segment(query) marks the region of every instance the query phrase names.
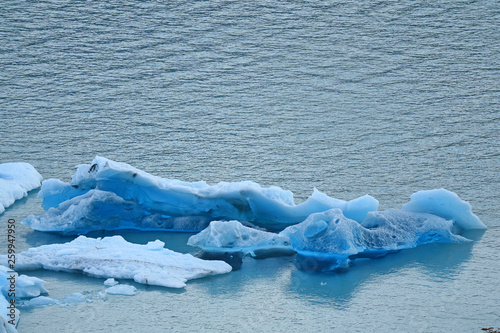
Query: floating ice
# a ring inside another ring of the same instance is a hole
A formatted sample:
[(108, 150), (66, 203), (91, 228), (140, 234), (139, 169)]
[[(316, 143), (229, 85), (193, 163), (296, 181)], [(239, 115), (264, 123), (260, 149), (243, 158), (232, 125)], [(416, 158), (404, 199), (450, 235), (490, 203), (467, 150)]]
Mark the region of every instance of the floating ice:
[(34, 298), (33, 298), (28, 301), (24, 303), (24, 306), (29, 307), (37, 307), (48, 306), (53, 305), (58, 303), (59, 302), (55, 299), (45, 296), (39, 296)]
[[(15, 298), (23, 298), (40, 296), (42, 294), (46, 294), (47, 290), (43, 286), (46, 282), (38, 278), (24, 275), (18, 275), (16, 271), (16, 273), (10, 273), (11, 271), (6, 267), (0, 265), (0, 288), (2, 293), (6, 296), (8, 295), (12, 280), (15, 281)], [(6, 258), (8, 256), (4, 255), (2, 257)], [(17, 264), (16, 267), (18, 269)]]
[(118, 282), (113, 278), (108, 278), (108, 279), (104, 281), (104, 285), (109, 286), (114, 286), (118, 284)]
[(410, 202), (406, 203), (402, 208), (402, 211), (424, 213), (428, 213), (439, 216), (445, 219), (452, 220), (456, 226), (463, 230), (466, 229), (486, 229), (486, 227), (475, 214), (472, 213), (470, 204), (467, 202), (460, 199), (456, 193), (443, 189), (437, 189), (433, 190), (420, 191), (411, 195)]
[(33, 166), (27, 163), (17, 162), (19, 163), (8, 163), (0, 164), (0, 214), (4, 212), (7, 207), (11, 205), (17, 200), (22, 198), (27, 195), (27, 192), (39, 187), (43, 177), (37, 172)]
[(366, 195), (348, 202), (329, 197), (315, 189), (312, 195), (303, 203), (295, 205), (292, 192), (276, 187), (263, 188), (258, 184), (251, 182), (219, 183), (211, 187), (204, 182), (195, 182), (191, 183), (157, 177), (126, 164), (112, 161), (102, 157), (96, 157), (91, 164), (79, 166), (70, 183), (65, 183), (51, 179), (44, 181), (39, 195), (43, 200), (43, 207), (48, 210), (46, 215), (29, 217), (24, 222), (36, 230), (78, 234), (94, 230), (104, 230), (124, 228), (145, 229), (169, 229), (198, 231), (207, 227), (211, 220), (234, 220), (245, 221), (270, 230), (281, 230), (290, 225), (301, 222), (312, 213), (324, 211), (333, 208), (340, 208), (347, 217), (362, 221), (368, 212), (377, 210), (378, 202), (373, 197)]
[(260, 258), (272, 256), (291, 255), (295, 253), (291, 248), (290, 238), (273, 233), (259, 230), (244, 226), (239, 221), (230, 221), (226, 222), (220, 221), (213, 221), (206, 229), (199, 233), (190, 237), (188, 241), (188, 245), (202, 248), (205, 251), (212, 253), (241, 252), (243, 256), (248, 254), (255, 258)]
[(292, 248), (298, 252), (297, 260), (300, 267), (307, 270), (330, 271), (347, 268), (352, 259), (364, 257), (372, 258), (382, 256), (391, 252), (433, 242), (468, 242), (466, 238), (452, 233), (453, 222), (434, 215), (422, 213), (414, 213), (391, 209), (380, 212), (370, 212), (367, 217), (361, 224), (344, 216), (339, 209), (333, 209), (328, 211), (311, 215), (302, 223), (287, 228), (279, 234), (291, 238)]
[[(182, 254), (163, 248), (164, 244), (158, 240), (145, 245), (140, 245), (127, 242), (121, 236), (117, 236), (94, 239), (81, 236), (69, 243), (45, 245), (16, 254), (16, 268), (21, 270), (38, 269), (42, 268), (57, 271), (82, 272), (94, 277), (107, 278), (132, 279), (139, 283), (176, 288), (186, 287), (186, 281), (211, 275), (227, 273), (231, 271), (231, 267), (223, 261), (207, 261), (194, 257), (189, 254)], [(0, 263), (8, 261), (6, 255), (0, 255)]]
[[(0, 332), (7, 332), (12, 333), (17, 331), (15, 328), (19, 319), (20, 312), (17, 308), (17, 300), (20, 298), (41, 296), (40, 295), (48, 292), (43, 286), (44, 281), (35, 277), (32, 277), (24, 275), (18, 275), (17, 272), (12, 273), (12, 271), (6, 267), (0, 265)], [(12, 306), (11, 300), (15, 300), (15, 302)]]
[(122, 284), (121, 285), (117, 285), (107, 288), (105, 292), (108, 294), (115, 295), (123, 295), (130, 296), (135, 295), (135, 294), (137, 290), (134, 286)]
[(16, 327), (18, 322), (19, 316), (19, 310), (16, 308), (9, 308), (11, 305), (4, 296), (4, 295), (0, 293), (0, 333), (17, 333)]

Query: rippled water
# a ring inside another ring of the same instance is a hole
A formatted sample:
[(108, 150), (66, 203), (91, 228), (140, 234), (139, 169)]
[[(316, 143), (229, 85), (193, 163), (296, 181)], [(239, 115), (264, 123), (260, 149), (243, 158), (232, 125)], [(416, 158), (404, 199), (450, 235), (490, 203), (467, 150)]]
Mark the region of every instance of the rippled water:
[[(25, 309), (22, 313), (18, 331), (107, 331), (283, 331), (287, 329), (309, 331), (407, 331), (412, 332), (479, 331), (481, 327), (500, 326), (500, 290), (498, 286), (500, 235), (499, 191), (500, 149), (500, 7), (497, 1), (436, 1), (428, 3), (377, 1), (274, 2), (198, 1), (145, 2), (141, 1), (20, 1), (3, 3), (0, 12), (0, 113), (1, 117), (0, 162), (25, 161), (33, 164), (45, 178), (68, 180), (76, 164), (89, 163), (96, 154), (125, 162), (159, 176), (193, 181), (204, 180), (211, 184), (221, 181), (253, 180), (264, 186), (276, 185), (294, 192), (298, 203), (307, 197), (315, 187), (333, 197), (348, 200), (367, 193), (379, 199), (382, 208), (400, 208), (416, 190), (445, 187), (469, 202), (489, 230), (470, 245), (433, 245), (358, 264), (349, 273), (337, 275), (313, 275), (296, 270), (292, 259), (245, 260), (241, 270), (226, 276), (200, 280), (189, 284), (184, 292), (138, 286), (139, 294), (131, 298), (115, 296), (68, 308)], [(35, 272), (47, 281), (50, 296), (59, 297), (74, 292), (103, 290), (102, 280), (68, 274)], [(41, 212), (35, 192), (9, 209), (0, 217), (2, 225), (9, 217), (20, 221), (28, 214)], [(19, 248), (68, 240), (32, 232), (28, 228), (20, 230)], [(190, 235), (128, 235), (130, 240), (140, 242), (165, 237), (168, 247), (189, 253), (183, 242)]]

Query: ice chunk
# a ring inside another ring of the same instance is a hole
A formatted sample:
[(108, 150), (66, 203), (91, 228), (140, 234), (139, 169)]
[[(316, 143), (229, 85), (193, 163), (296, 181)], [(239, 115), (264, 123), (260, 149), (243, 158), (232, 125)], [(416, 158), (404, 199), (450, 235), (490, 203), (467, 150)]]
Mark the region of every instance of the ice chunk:
[[(37, 278), (24, 275), (20, 275), (4, 266), (0, 265), (0, 332), (17, 332), (16, 328), (20, 313), (17, 307), (17, 299), (27, 297), (35, 297), (48, 292), (42, 285), (46, 282)], [(11, 300), (15, 300), (16, 303), (12, 306)], [(5, 254), (4, 257), (8, 257)]]
[[(16, 268), (24, 270), (41, 268), (58, 271), (77, 272), (82, 272), (94, 277), (107, 278), (132, 279), (139, 283), (176, 288), (183, 288), (188, 280), (199, 278), (211, 275), (227, 273), (231, 271), (231, 267), (223, 261), (207, 261), (194, 257), (189, 254), (181, 254), (164, 248), (160, 249), (158, 241), (147, 245), (140, 245), (127, 242), (121, 236), (117, 236), (94, 239), (81, 236), (69, 243), (45, 245), (16, 254)], [(0, 263), (5, 263), (7, 259), (6, 255), (0, 255)]]
[(7, 207), (11, 205), (17, 200), (22, 198), (27, 195), (27, 192), (39, 187), (43, 177), (37, 172), (33, 166), (27, 163), (17, 162), (19, 163), (6, 163), (0, 164), (0, 214), (4, 212)]
[(135, 294), (137, 290), (134, 286), (122, 284), (123, 285), (116, 285), (106, 289), (106, 293), (108, 294), (117, 295), (123, 295), (130, 296), (135, 295)]
[(202, 248), (205, 251), (213, 253), (236, 252), (240, 252), (244, 255), (249, 254), (256, 258), (273, 256), (290, 255), (294, 254), (289, 238), (274, 233), (258, 230), (244, 226), (239, 221), (213, 221), (206, 229), (199, 233), (190, 237), (188, 241), (188, 245)]
[(13, 307), (9, 308), (11, 304), (5, 297), (1, 292), (0, 295), (0, 333), (6, 332), (7, 333), (17, 333), (16, 327), (19, 319), (19, 310)]
[(2, 293), (7, 296), (11, 285), (12, 281), (15, 281), (15, 297), (18, 298), (34, 297), (39, 296), (42, 294), (46, 294), (47, 290), (43, 286), (46, 282), (38, 278), (24, 275), (18, 275), (17, 272), (11, 273), (12, 271), (5, 267), (0, 265), (0, 288)]
[(205, 228), (209, 222), (205, 217), (170, 217), (157, 212), (149, 212), (132, 200), (125, 200), (114, 193), (98, 190), (91, 190), (83, 194), (63, 202), (57, 207), (50, 208), (45, 215), (38, 216), (30, 215), (22, 222), (38, 231), (55, 232), (66, 234), (84, 234), (94, 230), (136, 229), (141, 230), (196, 230)]
[[(259, 185), (249, 181), (229, 183), (223, 182), (210, 186), (203, 182), (191, 183), (157, 177), (126, 164), (112, 161), (102, 157), (96, 157), (91, 164), (79, 166), (70, 183), (63, 183), (57, 180), (48, 180), (43, 183), (39, 196), (45, 199), (43, 205), (48, 210), (47, 218), (31, 216), (25, 222), (36, 230), (72, 233), (81, 233), (83, 225), (88, 224), (87, 230), (104, 230), (114, 228), (149, 228), (194, 230), (198, 231), (207, 227), (209, 222), (215, 220), (234, 220), (245, 221), (270, 230), (281, 230), (288, 226), (302, 221), (312, 213), (324, 211), (333, 208), (341, 208), (348, 217), (362, 221), (368, 212), (377, 210), (378, 201), (367, 195), (348, 202), (332, 198), (314, 189), (313, 194), (303, 203), (295, 205), (292, 192), (276, 187), (263, 188)], [(111, 210), (114, 214), (111, 222), (99, 218), (103, 211)], [(87, 209), (88, 204), (100, 209)], [(142, 220), (149, 220), (145, 224), (141, 225)]]
[(108, 278), (108, 279), (104, 281), (104, 285), (109, 286), (114, 286), (118, 284), (118, 282), (113, 278)]
[(57, 300), (54, 299), (46, 296), (38, 296), (38, 297), (30, 299), (30, 300), (24, 303), (24, 306), (31, 307), (35, 307), (48, 306), (52, 305), (57, 304)]
[(457, 226), (463, 230), (468, 229), (486, 229), (486, 227), (475, 214), (472, 213), (470, 204), (467, 202), (460, 199), (456, 193), (443, 189), (436, 189), (432, 190), (419, 191), (411, 195), (410, 202), (406, 203), (402, 208), (402, 211), (424, 213), (428, 213), (439, 216), (445, 219), (452, 220)]
[(292, 248), (297, 251), (299, 264), (304, 268), (325, 271), (347, 268), (351, 260), (362, 257), (378, 257), (391, 252), (433, 242), (467, 242), (468, 240), (452, 233), (453, 222), (431, 214), (419, 213), (414, 213), (391, 209), (381, 212), (370, 212), (365, 220), (361, 224), (344, 216), (339, 209), (333, 209), (328, 211), (311, 215), (302, 223), (287, 228), (279, 234), (291, 238)]

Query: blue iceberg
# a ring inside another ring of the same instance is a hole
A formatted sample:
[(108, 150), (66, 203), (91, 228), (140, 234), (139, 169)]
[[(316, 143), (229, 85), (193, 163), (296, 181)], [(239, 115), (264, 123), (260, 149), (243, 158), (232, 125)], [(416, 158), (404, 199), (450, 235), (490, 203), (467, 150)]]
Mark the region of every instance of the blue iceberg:
[[(456, 220), (450, 219), (448, 220), (433, 214), (392, 209), (368, 213), (366, 219), (361, 223), (345, 217), (339, 209), (333, 209), (328, 211), (311, 215), (302, 223), (287, 228), (279, 234), (289, 237), (293, 248), (297, 253), (297, 265), (304, 270), (325, 271), (340, 271), (348, 268), (352, 260), (359, 258), (377, 258), (393, 252), (435, 242), (450, 242), (455, 243), (468, 242), (471, 241), (455, 233), (458, 229)], [(469, 227), (482, 227), (470, 223)], [(459, 220), (458, 225), (463, 227), (463, 223)]]
[(280, 256), (292, 255), (296, 253), (291, 247), (291, 243), (289, 238), (278, 234), (257, 229), (245, 226), (238, 221), (213, 221), (206, 229), (197, 234), (190, 237), (188, 241), (188, 245), (201, 248), (203, 251), (201, 258), (219, 259), (226, 260), (227, 258), (232, 260), (228, 261), (234, 268), (238, 266), (234, 263), (241, 263), (237, 260), (247, 255), (257, 259)]
[(301, 222), (311, 214), (335, 208), (341, 209), (346, 217), (362, 222), (369, 211), (377, 211), (379, 201), (368, 195), (349, 201), (334, 199), (314, 189), (313, 194), (303, 203), (295, 204), (292, 192), (276, 187), (263, 188), (258, 184), (249, 181), (228, 183), (224, 182), (211, 186), (203, 182), (186, 182), (156, 177), (124, 163), (117, 162), (101, 157), (96, 157), (91, 164), (79, 165), (69, 184), (52, 178), (44, 181), (39, 195), (43, 200), (43, 208), (49, 211), (43, 216), (29, 216), (24, 222), (35, 230), (73, 234), (80, 234), (95, 230), (105, 230), (125, 228), (200, 231), (207, 227), (210, 221), (221, 220), (228, 221), (233, 220), (244, 221), (268, 230), (279, 231), (291, 225)]

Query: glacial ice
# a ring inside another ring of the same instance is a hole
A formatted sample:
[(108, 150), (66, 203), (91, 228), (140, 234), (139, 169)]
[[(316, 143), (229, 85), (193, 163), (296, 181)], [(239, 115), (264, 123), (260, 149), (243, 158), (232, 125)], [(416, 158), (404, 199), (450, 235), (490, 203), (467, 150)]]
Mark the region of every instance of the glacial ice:
[(333, 209), (329, 211), (313, 214), (301, 223), (287, 228), (279, 234), (291, 238), (292, 248), (297, 251), (297, 260), (299, 267), (307, 270), (330, 271), (341, 270), (347, 268), (352, 260), (358, 258), (373, 258), (382, 256), (392, 252), (434, 242), (469, 242), (466, 238), (453, 233), (453, 222), (431, 214), (407, 212), (402, 210), (390, 209), (384, 211), (370, 212), (367, 217), (361, 224), (344, 216), (340, 209)]
[(121, 295), (130, 296), (135, 295), (137, 290), (134, 286), (124, 284), (120, 284), (107, 288), (105, 292), (108, 294), (113, 295)]
[(475, 214), (472, 213), (470, 204), (467, 202), (460, 199), (456, 193), (443, 189), (436, 189), (432, 190), (419, 191), (411, 195), (410, 202), (406, 203), (402, 208), (403, 211), (421, 213), (429, 213), (453, 221), (455, 226), (462, 230), (473, 229), (486, 229), (486, 227)]
[[(24, 275), (19, 275), (17, 273), (9, 273), (12, 271), (4, 266), (0, 265), (0, 332), (4, 331), (7, 332), (18, 332), (15, 328), (19, 319), (19, 310), (16, 308), (12, 310), (8, 308), (10, 304), (9, 300), (13, 297), (12, 292), (15, 293), (16, 304), (19, 298), (35, 297), (48, 292), (43, 286), (46, 282), (38, 278)], [(10, 320), (15, 320), (15, 325), (9, 324)], [(15, 288), (10, 288), (13, 281), (15, 284)]]
[(113, 278), (108, 278), (108, 279), (104, 281), (104, 285), (109, 286), (114, 286), (118, 284), (118, 282)]
[[(16, 287), (15, 294), (17, 298), (35, 297), (48, 292), (43, 286), (46, 282), (38, 278), (24, 275), (18, 275), (15, 273), (16, 277), (15, 278)], [(2, 294), (7, 295), (10, 285), (8, 278), (14, 273), (7, 273), (11, 271), (5, 266), (0, 265), (0, 287)], [(18, 268), (16, 264), (16, 269)]]
[(130, 228), (137, 229), (153, 229), (195, 231), (203, 230), (210, 222), (216, 220), (235, 220), (249, 222), (256, 226), (276, 231), (282, 230), (286, 227), (301, 222), (311, 214), (335, 208), (341, 208), (345, 216), (360, 222), (365, 218), (368, 212), (378, 210), (378, 201), (371, 196), (366, 195), (348, 202), (330, 197), (315, 189), (310, 197), (303, 203), (295, 204), (292, 192), (276, 187), (263, 188), (259, 185), (249, 181), (229, 183), (223, 182), (210, 186), (203, 182), (186, 182), (156, 177), (124, 163), (117, 162), (101, 157), (96, 157), (91, 164), (79, 165), (69, 184), (53, 179), (44, 181), (39, 195), (43, 200), (43, 206), (47, 213), (40, 216), (30, 216), (23, 222), (36, 230), (72, 234), (83, 234), (90, 231)]
[(0, 164), (0, 214), (4, 212), (6, 208), (13, 204), (16, 201), (26, 196), (29, 191), (39, 187), (43, 178), (35, 169), (31, 164), (19, 162), (14, 163), (6, 163)]
[[(184, 288), (188, 280), (205, 277), (210, 275), (223, 274), (231, 271), (231, 267), (223, 261), (207, 261), (194, 257), (189, 254), (182, 254), (164, 248), (164, 243), (158, 240), (144, 245), (129, 243), (120, 236), (106, 237), (97, 239), (81, 236), (69, 243), (44, 245), (16, 254), (16, 268), (20, 270), (46, 269), (55, 271), (82, 272), (94, 277), (107, 278), (132, 279), (138, 283), (175, 288)], [(0, 255), (0, 264), (6, 263), (7, 255)]]
[(237, 221), (213, 221), (206, 229), (197, 234), (190, 237), (188, 241), (188, 245), (201, 248), (205, 251), (213, 254), (229, 252), (239, 252), (244, 256), (248, 254), (255, 258), (262, 258), (271, 256), (290, 255), (296, 253), (291, 248), (291, 243), (289, 238), (278, 234), (259, 230), (245, 226)]

